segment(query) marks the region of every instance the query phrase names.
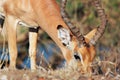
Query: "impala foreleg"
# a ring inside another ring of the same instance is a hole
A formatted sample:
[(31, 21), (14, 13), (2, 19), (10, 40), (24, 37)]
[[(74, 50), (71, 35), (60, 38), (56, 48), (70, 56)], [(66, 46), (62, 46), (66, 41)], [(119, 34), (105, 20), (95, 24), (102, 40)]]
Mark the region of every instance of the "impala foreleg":
[(29, 53), (30, 59), (31, 63), (30, 61), (31, 65), (31, 69), (34, 70), (36, 69), (36, 56), (37, 42), (38, 32), (39, 28), (29, 28)]
[(17, 40), (16, 33), (16, 28), (18, 20), (14, 17), (9, 15), (7, 15), (5, 19), (4, 27), (6, 28), (6, 31), (8, 39), (8, 44), (10, 59), (10, 66), (9, 67), (13, 69), (17, 68), (16, 67), (16, 63), (17, 53), (17, 42), (16, 44)]

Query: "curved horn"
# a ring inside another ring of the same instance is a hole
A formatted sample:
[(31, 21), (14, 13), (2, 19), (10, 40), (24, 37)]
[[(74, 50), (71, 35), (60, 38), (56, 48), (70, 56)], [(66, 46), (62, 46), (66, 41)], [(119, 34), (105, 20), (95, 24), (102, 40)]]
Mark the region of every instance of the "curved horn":
[(65, 8), (67, 0), (61, 0), (61, 15), (66, 24), (69, 28), (71, 30), (72, 34), (76, 36), (77, 40), (85, 46), (87, 46), (88, 48), (89, 44), (87, 44), (84, 37), (80, 32), (78, 28), (72, 24), (68, 17), (67, 12), (66, 14)]
[(97, 27), (97, 31), (93, 37), (90, 42), (91, 44), (95, 45), (97, 41), (103, 34), (105, 30), (107, 22), (107, 20), (105, 12), (100, 3), (100, 0), (92, 0), (94, 3), (95, 7), (97, 11), (98, 16), (100, 17), (100, 21), (101, 23), (99, 27)]

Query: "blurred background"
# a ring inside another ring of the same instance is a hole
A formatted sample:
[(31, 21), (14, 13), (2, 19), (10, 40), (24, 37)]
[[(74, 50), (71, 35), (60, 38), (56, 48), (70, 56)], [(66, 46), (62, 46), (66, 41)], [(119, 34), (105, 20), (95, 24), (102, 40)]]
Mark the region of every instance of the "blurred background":
[[(108, 20), (108, 24), (104, 34), (100, 39), (97, 44), (96, 47), (97, 52), (96, 59), (103, 60), (108, 60), (114, 62), (117, 60), (118, 65), (120, 65), (119, 61), (120, 56), (118, 56), (120, 53), (120, 14), (120, 0), (100, 0), (105, 10)], [(83, 34), (86, 34), (91, 30), (96, 27), (100, 25), (100, 22), (93, 5), (90, 3), (93, 3), (89, 0), (68, 0), (66, 8), (66, 10), (71, 19), (72, 22), (80, 29)], [(39, 33), (38, 41), (37, 54), (37, 64), (46, 68), (48, 68), (55, 69), (60, 67), (63, 66), (65, 61), (59, 48), (58, 47), (44, 31), (40, 30)], [(28, 51), (28, 45), (29, 47), (28, 38), (28, 28), (18, 25), (19, 27), (17, 28), (18, 32), (18, 37), (17, 35), (18, 41), (18, 51), (17, 66), (19, 69), (26, 68), (30, 68), (30, 63)], [(4, 43), (4, 38), (1, 32), (0, 39), (0, 58), (1, 68), (9, 63), (9, 58), (7, 42)], [(60, 6), (60, 0), (57, 0), (57, 1)], [(110, 58), (112, 57), (110, 56), (116, 56), (114, 57)]]

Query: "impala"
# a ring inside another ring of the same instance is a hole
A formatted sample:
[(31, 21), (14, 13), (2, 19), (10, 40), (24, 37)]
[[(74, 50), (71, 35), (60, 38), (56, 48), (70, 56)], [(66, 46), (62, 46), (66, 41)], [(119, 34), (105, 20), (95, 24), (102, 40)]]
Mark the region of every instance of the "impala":
[[(17, 49), (16, 36), (16, 32), (17, 24), (21, 22), (27, 24), (29, 27), (29, 54), (31, 62), (31, 69), (36, 69), (36, 51), (38, 32), (40, 26), (55, 42), (59, 47), (61, 50), (66, 61), (68, 65), (72, 65), (71, 64), (73, 60), (77, 60), (75, 62), (76, 64), (77, 62), (78, 66), (82, 65), (85, 71), (89, 71), (90, 67), (91, 64), (95, 56), (96, 52), (94, 47), (98, 39), (102, 36), (106, 26), (106, 16), (102, 7), (99, 1), (100, 0), (91, 0), (93, 1), (99, 16), (100, 16), (101, 23), (100, 26), (94, 29), (87, 34), (88, 35), (83, 36), (80, 32), (78, 28), (74, 26), (73, 25), (68, 18), (65, 11), (65, 7), (67, 0), (61, 0), (61, 9), (58, 5), (55, 0), (4, 0), (2, 5), (4, 14), (5, 14), (4, 28), (6, 28), (6, 30), (8, 38), (8, 43), (10, 58), (10, 63), (9, 67), (14, 69), (16, 67)], [(74, 64), (74, 63), (72, 64), (73, 66)]]

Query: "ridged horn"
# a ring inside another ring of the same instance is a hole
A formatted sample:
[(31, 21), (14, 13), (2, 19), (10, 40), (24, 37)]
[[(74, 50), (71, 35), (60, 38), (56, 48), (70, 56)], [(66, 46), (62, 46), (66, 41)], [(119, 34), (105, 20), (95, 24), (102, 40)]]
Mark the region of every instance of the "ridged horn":
[(73, 35), (76, 36), (76, 37), (80, 44), (82, 43), (84, 46), (89, 47), (89, 46), (88, 42), (87, 44), (84, 37), (80, 32), (80, 31), (77, 27), (73, 25), (69, 19), (67, 14), (65, 10), (66, 5), (67, 1), (68, 0), (61, 0), (61, 15), (64, 21), (69, 28)]
[(103, 9), (101, 4), (100, 1), (101, 0), (93, 0), (91, 1), (95, 4), (92, 4), (95, 6), (97, 13), (100, 18), (100, 25), (101, 26), (97, 27), (97, 30), (95, 34), (91, 40), (90, 39), (90, 44), (91, 44), (95, 45), (98, 40), (103, 34), (105, 30), (107, 22), (106, 14), (105, 13), (104, 9)]

